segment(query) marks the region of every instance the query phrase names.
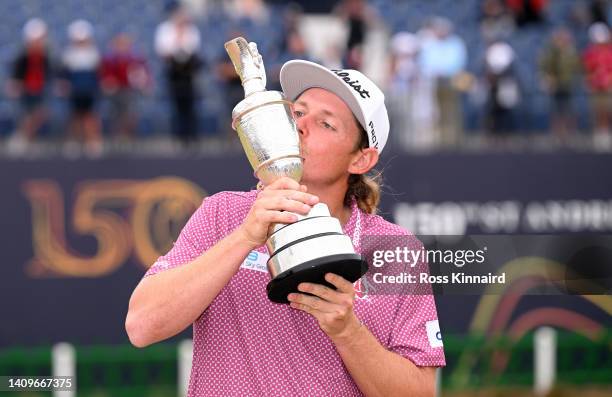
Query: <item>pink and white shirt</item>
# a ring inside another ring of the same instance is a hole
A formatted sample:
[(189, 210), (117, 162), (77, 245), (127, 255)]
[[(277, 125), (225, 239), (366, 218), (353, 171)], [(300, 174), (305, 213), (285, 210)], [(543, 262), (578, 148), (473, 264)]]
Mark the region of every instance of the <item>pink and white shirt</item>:
[[(363, 396), (346, 369), (333, 344), (320, 328), (312, 316), (283, 304), (275, 304), (268, 300), (265, 286), (271, 280), (266, 268), (267, 248), (263, 246), (249, 254), (239, 270), (193, 325), (194, 349), (193, 362), (188, 397), (239, 396)], [(359, 290), (359, 280), (356, 284), (357, 296), (354, 308), (356, 315), (385, 348), (410, 360), (418, 366), (445, 366), (445, 359), (441, 342), (432, 337), (432, 333), (439, 336), (435, 303), (432, 295), (408, 295), (396, 296), (368, 295)], [(167, 254), (159, 258), (147, 272), (145, 277), (189, 263), (230, 233), (242, 223), (257, 196), (257, 190), (247, 192), (222, 192), (206, 198), (187, 223), (173, 247)], [(363, 213), (353, 201), (350, 217), (343, 230), (352, 239), (356, 250), (360, 252), (360, 236), (373, 235), (410, 235), (407, 231), (377, 216)], [(414, 236), (409, 236), (415, 249), (421, 244)]]

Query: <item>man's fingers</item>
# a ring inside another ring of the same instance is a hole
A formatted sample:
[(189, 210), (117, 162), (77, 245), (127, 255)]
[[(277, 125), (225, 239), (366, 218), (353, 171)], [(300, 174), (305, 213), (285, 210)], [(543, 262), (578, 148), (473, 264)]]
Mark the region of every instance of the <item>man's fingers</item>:
[(259, 201), (260, 207), (266, 210), (288, 211), (304, 215), (307, 215), (310, 211), (314, 202), (318, 201), (317, 197), (298, 191), (284, 190), (274, 191), (274, 194), (268, 193), (265, 197), (261, 197)]
[(342, 303), (342, 294), (323, 285), (319, 284), (309, 283), (305, 282), (298, 285), (298, 290), (309, 294), (314, 295), (329, 302), (336, 303)]
[(277, 223), (288, 224), (296, 222), (298, 219), (296, 215), (290, 212), (284, 211), (266, 211), (263, 216), (265, 222), (270, 224)]
[(312, 205), (316, 204), (320, 201), (319, 200), (318, 196), (307, 193), (304, 191), (282, 191), (286, 196), (287, 197), (293, 200), (294, 200), (300, 201), (306, 204)]
[(281, 177), (265, 188), (268, 189), (272, 189), (276, 190), (285, 189), (300, 190), (300, 184), (296, 181), (288, 177)]
[(312, 207), (308, 205), (298, 201), (292, 200), (288, 198), (280, 196), (276, 196), (274, 197), (269, 197), (261, 200), (259, 204), (261, 209), (265, 211), (287, 211), (304, 215), (308, 214)]
[(295, 302), (290, 302), (290, 307), (294, 308), (295, 309), (301, 310), (305, 312), (314, 316), (315, 314), (315, 310), (310, 307), (306, 305)]
[[(288, 300), (292, 303), (294, 303), (306, 306), (314, 311), (325, 313), (329, 313), (334, 312), (335, 305), (320, 298), (319, 297), (307, 295), (299, 293), (292, 293), (288, 295)], [(312, 312), (308, 310), (304, 310), (307, 311), (312, 314)]]
[(266, 193), (270, 197), (274, 197), (279, 196), (302, 202), (306, 204), (313, 205), (319, 202), (319, 198), (317, 196), (304, 192), (298, 190), (282, 189), (272, 190)]
[(287, 189), (276, 189), (272, 190), (265, 190), (259, 193), (259, 198), (265, 198), (282, 197), (301, 202), (309, 205), (313, 205), (319, 202), (319, 198), (316, 196), (302, 191)]
[(350, 294), (354, 297), (354, 288), (352, 283), (340, 276), (333, 273), (327, 273), (324, 279), (333, 285), (341, 292), (345, 293)]

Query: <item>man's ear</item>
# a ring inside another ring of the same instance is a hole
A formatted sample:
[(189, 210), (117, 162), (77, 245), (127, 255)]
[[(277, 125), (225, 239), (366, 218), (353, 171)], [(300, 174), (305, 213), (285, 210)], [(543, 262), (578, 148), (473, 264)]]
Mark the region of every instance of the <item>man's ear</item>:
[(378, 161), (379, 157), (378, 149), (372, 148), (364, 148), (366, 149), (361, 149), (355, 153), (354, 157), (349, 167), (348, 172), (351, 174), (364, 174), (374, 167)]

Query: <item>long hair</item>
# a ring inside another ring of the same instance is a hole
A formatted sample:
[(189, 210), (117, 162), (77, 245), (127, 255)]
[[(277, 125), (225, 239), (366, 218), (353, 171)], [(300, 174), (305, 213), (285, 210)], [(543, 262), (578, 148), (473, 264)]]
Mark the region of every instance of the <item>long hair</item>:
[[(382, 181), (382, 176), (380, 171), (371, 170), (368, 174), (350, 174), (348, 181), (348, 188), (344, 198), (344, 206), (350, 206), (353, 198), (357, 201), (357, 204), (360, 209), (369, 214), (375, 214), (380, 200)], [(357, 124), (360, 129), (360, 137), (355, 149), (355, 151), (367, 148), (369, 143), (366, 131), (358, 122)]]

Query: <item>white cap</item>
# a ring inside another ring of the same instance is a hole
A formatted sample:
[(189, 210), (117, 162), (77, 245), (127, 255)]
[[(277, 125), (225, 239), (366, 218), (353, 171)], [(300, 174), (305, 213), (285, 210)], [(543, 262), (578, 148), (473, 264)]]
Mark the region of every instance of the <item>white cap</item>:
[(496, 42), (487, 49), (485, 58), (487, 63), (491, 69), (495, 73), (500, 73), (506, 70), (511, 64), (514, 60), (514, 51), (510, 45), (504, 42)]
[(71, 40), (76, 41), (81, 41), (86, 40), (91, 38), (93, 34), (93, 26), (87, 20), (79, 19), (72, 22), (68, 27), (68, 35)]
[(416, 35), (408, 32), (397, 32), (391, 39), (391, 50), (393, 54), (400, 56), (410, 55), (414, 55), (418, 51), (420, 46), (419, 41)]
[(610, 38), (610, 32), (608, 28), (605, 24), (601, 22), (597, 22), (590, 26), (588, 31), (589, 37), (592, 42), (600, 44), (601, 43), (606, 43)]
[(47, 32), (47, 25), (42, 19), (38, 18), (32, 18), (26, 22), (23, 28), (23, 32), (24, 40), (28, 42), (41, 38), (45, 36)]
[(380, 154), (386, 143), (389, 132), (389, 120), (382, 91), (368, 78), (359, 71), (348, 69), (337, 69), (331, 70), (312, 62), (301, 60), (292, 60), (283, 65), (280, 72), (280, 81), (283, 91), (289, 100), (294, 101), (301, 93), (310, 88), (322, 88), (333, 93), (342, 99), (348, 106), (358, 121), (367, 133), (370, 147), (376, 148)]

